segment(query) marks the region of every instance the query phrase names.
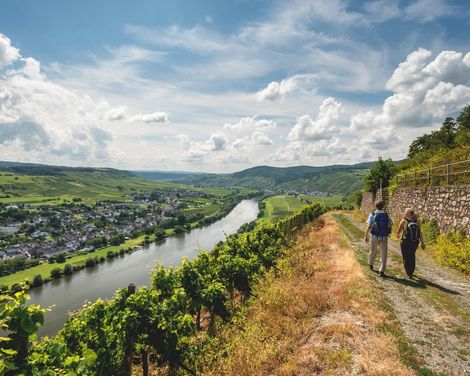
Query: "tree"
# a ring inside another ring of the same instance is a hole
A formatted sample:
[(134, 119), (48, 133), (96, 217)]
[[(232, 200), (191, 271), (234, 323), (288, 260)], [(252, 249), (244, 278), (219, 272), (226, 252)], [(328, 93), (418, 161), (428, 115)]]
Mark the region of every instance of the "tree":
[(62, 273), (62, 269), (57, 267), (51, 270), (50, 275), (52, 279), (57, 279), (61, 277)]
[(161, 241), (165, 239), (165, 233), (161, 230), (157, 230), (155, 233), (155, 238), (157, 241)]
[(470, 105), (467, 105), (461, 112), (457, 118), (457, 127), (458, 131), (469, 130), (470, 130)]
[(382, 179), (382, 187), (388, 187), (390, 181), (392, 177), (395, 172), (396, 168), (393, 162), (390, 158), (384, 161), (380, 156), (379, 159), (375, 165), (369, 170), (368, 174), (364, 177), (365, 183), (365, 190), (371, 192), (375, 193), (380, 187), (380, 183)]
[(31, 286), (32, 287), (37, 287), (41, 286), (44, 282), (41, 275), (40, 274), (36, 274), (38, 275), (35, 275), (32, 281)]
[(73, 272), (73, 266), (69, 264), (66, 264), (64, 267), (63, 271), (64, 275), (71, 275)]
[(56, 260), (57, 263), (64, 263), (66, 260), (65, 253), (61, 253), (57, 255)]

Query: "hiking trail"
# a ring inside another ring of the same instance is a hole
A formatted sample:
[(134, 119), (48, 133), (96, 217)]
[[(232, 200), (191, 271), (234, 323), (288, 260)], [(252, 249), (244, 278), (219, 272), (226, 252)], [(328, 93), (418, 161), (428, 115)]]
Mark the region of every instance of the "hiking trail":
[(377, 272), (379, 260), (379, 254), (375, 263), (375, 272), (368, 271), (367, 258), (369, 247), (363, 240), (365, 225), (357, 219), (350, 213), (333, 213), (333, 217), (347, 236), (355, 252), (356, 257), (374, 283), (383, 293), (391, 308), (392, 313), (398, 320), (406, 338), (415, 350), (425, 368), (417, 374), (426, 375), (443, 375), (462, 376), (470, 375), (470, 279), (449, 269), (436, 264), (426, 250), (419, 249), (417, 253), (417, 264), (414, 280), (409, 280), (404, 270), (399, 244), (396, 240), (390, 239), (386, 278), (380, 278)]

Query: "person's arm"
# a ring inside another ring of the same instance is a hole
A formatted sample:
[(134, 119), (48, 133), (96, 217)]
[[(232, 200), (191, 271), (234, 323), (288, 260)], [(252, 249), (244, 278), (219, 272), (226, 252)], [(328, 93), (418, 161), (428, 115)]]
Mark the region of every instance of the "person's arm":
[(372, 227), (373, 216), (374, 215), (370, 214), (366, 222), (367, 224), (367, 226), (364, 233), (364, 240), (367, 244), (368, 240), (368, 235)]
[(423, 232), (422, 234), (421, 228), (418, 229), (420, 229), (419, 233), (420, 231), (420, 240), (421, 248), (424, 250), (426, 247), (424, 241)]
[(397, 238), (400, 239), (400, 235), (403, 229), (405, 220), (402, 219), (399, 224), (397, 231)]
[(364, 236), (364, 240), (367, 244), (368, 242), (368, 233), (369, 233), (371, 229), (371, 225), (369, 224), (368, 224), (365, 231)]

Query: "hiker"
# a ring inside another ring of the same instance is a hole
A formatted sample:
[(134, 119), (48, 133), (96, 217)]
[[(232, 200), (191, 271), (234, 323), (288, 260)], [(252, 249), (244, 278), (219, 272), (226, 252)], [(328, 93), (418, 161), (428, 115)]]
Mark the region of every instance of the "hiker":
[(368, 236), (370, 231), (371, 242), (368, 262), (369, 268), (373, 271), (373, 267), (377, 252), (377, 248), (380, 248), (380, 263), (379, 272), (381, 277), (386, 277), (385, 272), (387, 260), (388, 244), (388, 237), (390, 234), (393, 223), (389, 215), (384, 210), (384, 205), (383, 201), (378, 201), (375, 205), (377, 210), (370, 214), (366, 222), (367, 223), (367, 227), (365, 231), (364, 238), (365, 242), (368, 243)]
[(425, 244), (418, 220), (418, 218), (413, 209), (407, 208), (405, 211), (404, 217), (400, 222), (397, 232), (397, 236), (400, 240), (400, 232), (401, 234), (401, 239), (400, 243), (402, 256), (405, 269), (408, 278), (413, 279), (413, 275), (416, 263), (416, 252), (419, 244), (421, 243), (421, 248), (425, 250)]

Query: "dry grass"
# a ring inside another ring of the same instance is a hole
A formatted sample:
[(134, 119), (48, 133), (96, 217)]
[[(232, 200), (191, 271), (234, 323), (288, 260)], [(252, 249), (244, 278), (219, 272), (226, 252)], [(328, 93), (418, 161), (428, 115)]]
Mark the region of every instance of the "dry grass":
[(344, 247), (345, 242), (337, 225), (328, 214), (302, 233), (296, 245), (285, 259), (280, 262), (278, 271), (270, 275), (258, 284), (256, 291), (257, 296), (243, 315), (232, 324), (227, 326), (220, 335), (215, 359), (206, 362), (204, 375), (281, 375), (285, 376), (304, 375), (413, 375), (401, 362), (396, 338), (380, 329), (388, 314), (378, 307), (374, 290), (362, 272), (349, 247)]

